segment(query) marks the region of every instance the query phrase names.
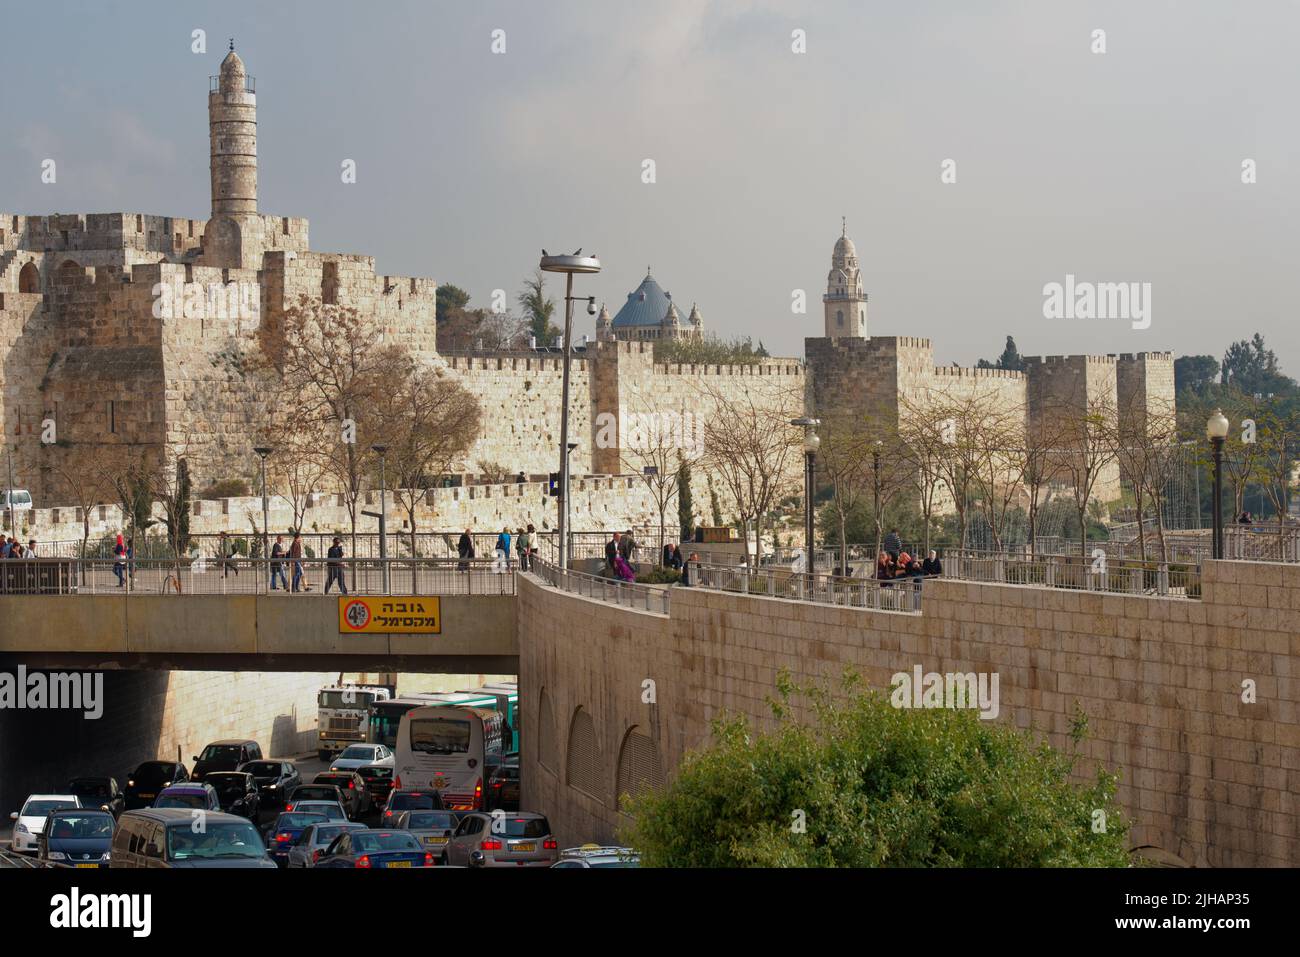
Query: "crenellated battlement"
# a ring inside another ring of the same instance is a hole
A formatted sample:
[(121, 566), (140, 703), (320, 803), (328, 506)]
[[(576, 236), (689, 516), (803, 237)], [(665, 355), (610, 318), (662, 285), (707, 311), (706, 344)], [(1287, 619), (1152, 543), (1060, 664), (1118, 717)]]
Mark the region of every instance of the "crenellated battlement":
[(991, 378), (1021, 380), (1026, 378), (1025, 373), (1017, 370), (966, 367), (936, 366), (933, 373), (939, 377), (950, 377), (984, 379)]

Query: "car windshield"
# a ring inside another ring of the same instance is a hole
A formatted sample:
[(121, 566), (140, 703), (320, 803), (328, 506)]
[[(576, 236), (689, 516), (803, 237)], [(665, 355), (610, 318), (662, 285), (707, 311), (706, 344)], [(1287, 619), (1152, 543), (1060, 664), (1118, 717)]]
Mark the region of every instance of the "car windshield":
[(43, 817), (51, 811), (63, 808), (76, 808), (76, 801), (52, 799), (28, 800), (19, 816), (26, 817)]
[(431, 753), (463, 753), (469, 751), (470, 737), (470, 723), (465, 720), (430, 717), (410, 721), (409, 734), (411, 751)]
[[(550, 834), (549, 823), (545, 818), (514, 818), (508, 817), (504, 819), (505, 836), (513, 838), (539, 838)], [(498, 823), (494, 821), (493, 828), (495, 832), (500, 833)]]
[(316, 812), (306, 813), (295, 812), (282, 814), (278, 816), (275, 827), (276, 830), (303, 828), (315, 823), (324, 823), (327, 819), (324, 815)]
[(338, 757), (338, 759), (361, 760), (373, 760), (375, 756), (375, 748), (366, 746), (354, 746), (347, 747)]
[(317, 777), (317, 782), (334, 786), (342, 790), (346, 790), (354, 784), (350, 775), (322, 774)]
[(314, 844), (319, 845), (329, 845), (340, 834), (348, 830), (353, 830), (357, 828), (349, 828), (341, 826), (317, 826), (314, 832)]
[(322, 708), (344, 710), (367, 710), (375, 698), (375, 693), (356, 689), (321, 691), (318, 696), (318, 706)]
[(340, 807), (337, 804), (323, 803), (317, 804), (313, 803), (305, 807), (299, 804), (299, 809), (306, 813), (321, 815), (330, 820), (346, 821), (346, 816)]
[(429, 811), (420, 811), (410, 813), (407, 823), (408, 829), (453, 829), (457, 823), (455, 816), (451, 812)]
[(421, 846), (412, 835), (401, 832), (358, 832), (351, 838), (353, 850), (362, 853), (371, 853), (381, 851), (416, 851), (421, 850)]
[(294, 790), (292, 798), (295, 802), (310, 800), (337, 800), (337, 791), (333, 786), (325, 787), (304, 786)]
[(188, 792), (167, 792), (160, 796), (155, 803), (156, 808), (187, 808), (202, 809), (208, 806), (206, 794), (202, 792), (186, 791)]
[(368, 780), (384, 781), (393, 779), (394, 769), (386, 767), (363, 767), (358, 769), (358, 773), (364, 778)]
[(392, 810), (437, 809), (436, 799), (434, 795), (400, 793), (393, 796), (390, 800), (388, 808)]
[(237, 745), (208, 745), (200, 755), (200, 760), (206, 762), (221, 761), (225, 762), (238, 761), (241, 755), (241, 748)]
[(157, 787), (170, 782), (173, 771), (173, 765), (163, 763), (152, 762), (141, 765), (132, 777), (137, 787)]
[(110, 789), (107, 783), (91, 781), (73, 781), (68, 790), (79, 797), (89, 797), (99, 799), (108, 799), (110, 795)]
[(257, 777), (279, 777), (280, 773), (280, 765), (276, 763), (260, 762), (249, 762), (240, 769)]
[(247, 793), (247, 782), (243, 777), (210, 776), (207, 780), (214, 788), (220, 797), (239, 797)]
[(266, 850), (255, 828), (248, 822), (208, 822), (202, 833), (195, 833), (188, 824), (167, 829), (169, 858), (175, 861), (191, 859), (250, 858), (265, 857)]
[(51, 839), (69, 839), (73, 840), (111, 837), (114, 827), (112, 815), (101, 813), (82, 815), (58, 815), (52, 820)]

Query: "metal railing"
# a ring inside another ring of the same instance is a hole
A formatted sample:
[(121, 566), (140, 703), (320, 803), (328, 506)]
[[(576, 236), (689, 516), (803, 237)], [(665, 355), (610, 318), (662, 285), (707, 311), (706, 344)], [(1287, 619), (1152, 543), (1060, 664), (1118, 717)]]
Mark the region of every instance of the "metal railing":
[(914, 578), (880, 581), (872, 578), (839, 576), (828, 574), (801, 574), (778, 568), (764, 567), (752, 570), (743, 565), (735, 566), (700, 563), (691, 565), (691, 587), (751, 595), (875, 610), (920, 614), (923, 579)]
[(71, 869), (69, 865), (65, 863), (40, 859), (15, 852), (9, 849), (0, 848), (0, 867), (5, 867), (21, 869)]
[(1201, 598), (1201, 578), (1199, 565), (1192, 563), (1145, 562), (1115, 558), (1106, 551), (1096, 557), (1082, 558), (1075, 556), (1051, 555), (1032, 559), (949, 548), (943, 559), (944, 577), (958, 580), (1126, 594), (1197, 599)]
[(669, 615), (671, 589), (664, 586), (642, 585), (569, 570), (563, 570), (552, 564), (541, 559), (535, 559), (530, 570), (550, 586), (560, 590), (608, 603), (659, 614)]
[(349, 594), (362, 595), (514, 595), (516, 563), (487, 559), (306, 559), (296, 560), (231, 559), (219, 561), (185, 559), (181, 560), (0, 559), (0, 594), (83, 595), (139, 594), (188, 595), (263, 595), (316, 596)]

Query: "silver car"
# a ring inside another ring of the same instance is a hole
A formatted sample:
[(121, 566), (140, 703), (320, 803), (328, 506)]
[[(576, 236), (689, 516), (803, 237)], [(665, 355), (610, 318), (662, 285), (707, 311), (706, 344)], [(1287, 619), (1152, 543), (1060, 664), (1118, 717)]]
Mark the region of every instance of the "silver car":
[(330, 771), (343, 771), (352, 770), (369, 765), (392, 767), (395, 761), (393, 752), (383, 744), (355, 744), (349, 746), (330, 762)]
[(566, 849), (560, 852), (559, 860), (552, 866), (556, 868), (633, 868), (640, 867), (640, 858), (638, 852), (630, 848), (617, 846), (603, 846), (596, 844), (585, 844), (580, 847)]
[(441, 864), (447, 864), (446, 848), (458, 825), (458, 818), (455, 812), (442, 810), (423, 810), (418, 809), (399, 812), (394, 828), (409, 831), (421, 844), (426, 850), (438, 856)]
[(306, 868), (314, 866), (317, 859), (328, 847), (338, 835), (346, 831), (367, 829), (366, 825), (352, 822), (331, 822), (321, 824), (313, 824), (304, 829), (298, 839), (288, 852), (286, 863), (286, 868)]
[(324, 815), (330, 823), (348, 823), (348, 817), (343, 807), (336, 802), (308, 800), (294, 802), (294, 813), (307, 813)]
[(446, 853), (447, 863), (454, 866), (487, 867), (549, 867), (558, 860), (558, 846), (545, 815), (529, 812), (507, 813), (499, 810), (490, 813), (476, 812), (465, 815), (448, 843)]

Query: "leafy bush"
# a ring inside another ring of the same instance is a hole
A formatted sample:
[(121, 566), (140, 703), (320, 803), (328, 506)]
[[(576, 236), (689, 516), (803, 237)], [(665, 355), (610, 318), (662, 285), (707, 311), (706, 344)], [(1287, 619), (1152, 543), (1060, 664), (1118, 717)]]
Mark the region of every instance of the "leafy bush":
[(681, 575), (679, 570), (655, 565), (643, 565), (636, 575), (635, 582), (645, 584), (669, 584), (679, 582)]
[[(1114, 800), (1117, 777), (1101, 769), (1089, 785), (1071, 781), (1074, 759), (1006, 724), (981, 720), (974, 711), (898, 709), (880, 692), (862, 691), (855, 676), (846, 675), (842, 697), (833, 701), (827, 692), (793, 688), (783, 673), (772, 706), (776, 728), (759, 734), (743, 716), (716, 719), (711, 745), (687, 755), (671, 786), (624, 801), (633, 822), (622, 829), (621, 839), (640, 851), (645, 866), (718, 867), (754, 866), (817, 867), (963, 867), (1126, 866), (1127, 824)], [(791, 694), (796, 691), (809, 704), (813, 721), (801, 724), (792, 717)], [(1086, 734), (1086, 723), (1077, 718), (1072, 738), (1075, 748)], [(1093, 831), (1097, 810), (1105, 813), (1105, 828)]]

